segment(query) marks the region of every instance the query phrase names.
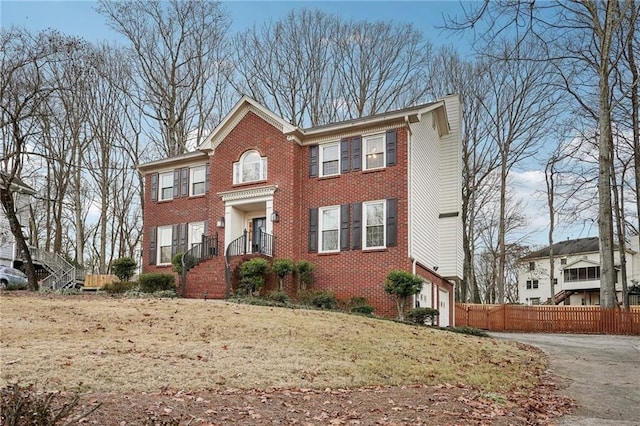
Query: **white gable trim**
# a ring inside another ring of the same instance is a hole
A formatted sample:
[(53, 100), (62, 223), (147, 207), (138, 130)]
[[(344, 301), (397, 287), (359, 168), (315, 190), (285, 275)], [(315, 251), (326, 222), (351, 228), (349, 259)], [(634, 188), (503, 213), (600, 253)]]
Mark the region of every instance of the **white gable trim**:
[(238, 102), (213, 131), (203, 142), (198, 148), (199, 150), (206, 151), (214, 150), (228, 135), (249, 112), (252, 112), (284, 134), (294, 132), (297, 128), (276, 115), (252, 99), (245, 95)]
[(251, 199), (259, 199), (265, 197), (272, 197), (277, 189), (277, 185), (269, 185), (271, 186), (255, 187), (235, 190), (223, 192), (216, 194), (221, 197), (222, 201), (226, 203), (232, 201), (244, 200)]

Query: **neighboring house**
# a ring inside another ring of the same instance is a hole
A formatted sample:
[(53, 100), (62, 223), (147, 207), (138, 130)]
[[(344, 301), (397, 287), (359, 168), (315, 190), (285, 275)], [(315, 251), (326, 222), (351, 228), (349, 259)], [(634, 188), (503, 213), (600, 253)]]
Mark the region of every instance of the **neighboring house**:
[[(21, 269), (22, 264), (22, 260), (19, 255), (15, 239), (11, 231), (7, 217), (3, 207), (0, 206), (0, 265)], [(20, 179), (16, 177), (11, 180), (10, 188), (13, 193), (17, 212), (18, 221), (24, 228), (28, 223), (28, 209), (30, 197), (35, 193), (34, 189)], [(5, 188), (5, 183), (8, 179), (8, 176), (0, 171), (0, 187)]]
[[(418, 274), (426, 283), (413, 304), (441, 309), (440, 325), (453, 324), (454, 286), (462, 277), (461, 166), (460, 104), (457, 96), (449, 96), (435, 102), (363, 118), (304, 129), (293, 126), (250, 98), (244, 96), (195, 152), (140, 165), (139, 169), (145, 176), (143, 272), (172, 272), (171, 257), (186, 250), (203, 261), (187, 273), (186, 297), (223, 298), (229, 294), (228, 280), (237, 285), (237, 275), (229, 273), (251, 254), (268, 257), (310, 261), (315, 264), (313, 288), (334, 292), (339, 299), (362, 295), (375, 307), (377, 315), (396, 315), (395, 300), (385, 293), (383, 287), (387, 274), (396, 268)], [(285, 288), (292, 295), (298, 290), (290, 277)]]
[[(600, 305), (600, 268), (599, 237), (591, 237), (560, 242), (553, 244), (554, 262), (554, 277), (555, 285), (554, 289), (556, 304), (575, 305)], [(519, 303), (530, 305), (549, 303), (551, 299), (549, 246), (521, 258), (518, 282)], [(639, 236), (632, 237), (626, 252), (626, 268), (627, 280), (629, 288), (637, 286), (640, 276)], [(616, 249), (613, 256), (616, 270), (616, 288), (618, 300), (622, 302), (622, 284), (620, 262), (620, 252)]]

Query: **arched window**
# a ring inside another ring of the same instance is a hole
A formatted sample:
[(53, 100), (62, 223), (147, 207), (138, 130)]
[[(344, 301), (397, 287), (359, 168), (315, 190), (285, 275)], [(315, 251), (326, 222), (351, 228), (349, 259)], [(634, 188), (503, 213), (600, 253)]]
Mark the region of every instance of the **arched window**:
[(233, 183), (236, 184), (251, 182), (265, 180), (267, 179), (267, 158), (260, 156), (259, 152), (252, 150), (244, 153), (238, 162), (234, 163), (233, 168)]

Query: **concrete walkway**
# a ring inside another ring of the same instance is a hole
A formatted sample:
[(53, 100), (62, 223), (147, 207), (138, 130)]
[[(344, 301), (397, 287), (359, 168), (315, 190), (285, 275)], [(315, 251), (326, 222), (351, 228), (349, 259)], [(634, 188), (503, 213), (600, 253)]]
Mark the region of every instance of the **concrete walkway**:
[(600, 426), (615, 425), (640, 425), (640, 337), (624, 336), (500, 333), (490, 332), (491, 336), (502, 339), (519, 341), (540, 348), (549, 356), (551, 372), (561, 379), (561, 393), (575, 400), (578, 406), (575, 412), (570, 416), (565, 416), (559, 419), (559, 425), (596, 425)]

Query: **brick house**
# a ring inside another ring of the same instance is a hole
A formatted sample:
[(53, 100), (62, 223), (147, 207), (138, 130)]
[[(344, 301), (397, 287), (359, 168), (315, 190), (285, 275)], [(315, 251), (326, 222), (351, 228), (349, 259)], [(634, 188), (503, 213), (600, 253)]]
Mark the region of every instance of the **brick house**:
[[(273, 258), (305, 259), (315, 264), (313, 288), (331, 291), (341, 298), (364, 295), (375, 308), (378, 315), (395, 316), (395, 300), (384, 292), (383, 283), (390, 270), (402, 269), (418, 275), (426, 282), (413, 304), (441, 309), (440, 325), (453, 324), (454, 285), (462, 276), (461, 168), (460, 104), (457, 96), (449, 96), (435, 102), (373, 116), (304, 129), (293, 126), (250, 98), (244, 96), (195, 152), (140, 165), (139, 169), (145, 177), (143, 272), (170, 272), (172, 255), (190, 249), (201, 262), (187, 272), (185, 295), (191, 297), (225, 298), (236, 283), (233, 272), (244, 258), (257, 255)], [(294, 296), (297, 289), (293, 277), (287, 277), (286, 290)], [(267, 289), (276, 285), (274, 280), (267, 283)]]

